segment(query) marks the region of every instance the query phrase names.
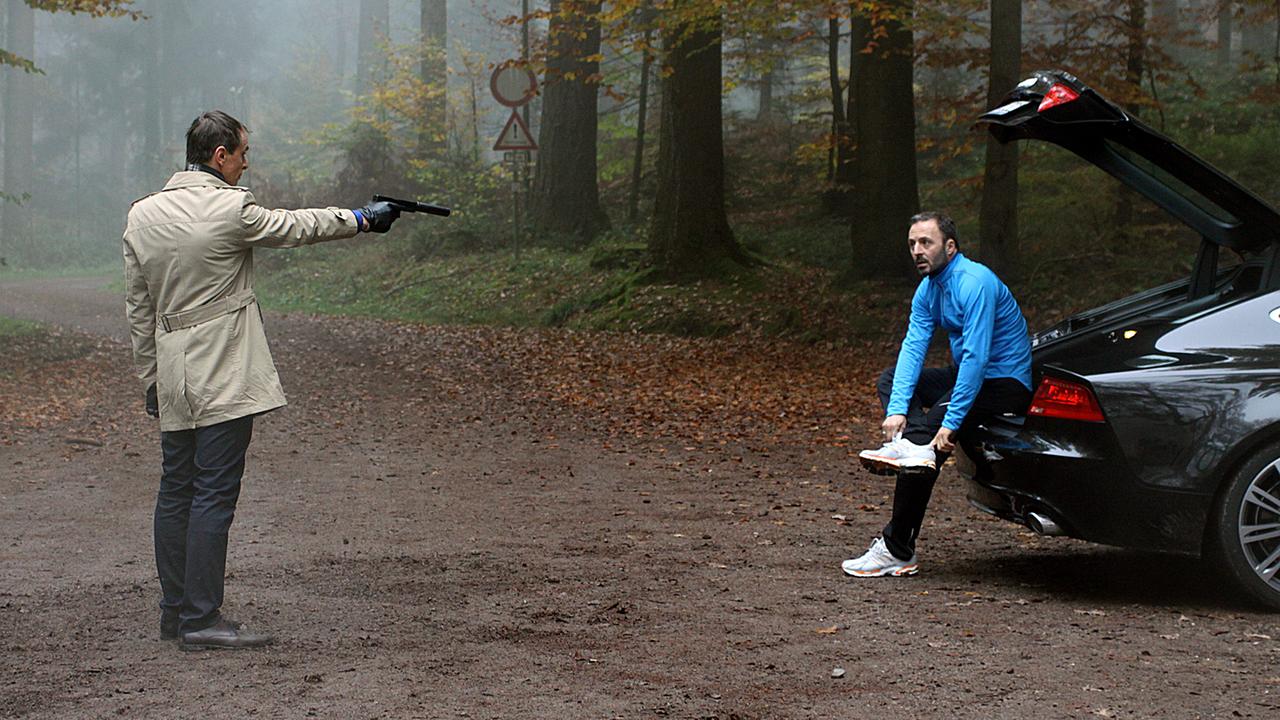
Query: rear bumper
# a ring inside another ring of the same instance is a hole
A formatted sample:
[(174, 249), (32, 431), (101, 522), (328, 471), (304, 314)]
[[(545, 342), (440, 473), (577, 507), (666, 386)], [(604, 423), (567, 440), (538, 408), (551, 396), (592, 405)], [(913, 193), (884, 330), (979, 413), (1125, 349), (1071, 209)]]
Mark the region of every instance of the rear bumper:
[(1048, 518), (1062, 534), (1103, 544), (1165, 552), (1199, 554), (1213, 498), (1202, 495), (1144, 486), (1137, 482), (1107, 425), (1028, 420), (1025, 425), (982, 426), (963, 440), (956, 461), (961, 472), (969, 481), (969, 501), (979, 509), (1029, 527), (1044, 526), (1039, 518)]

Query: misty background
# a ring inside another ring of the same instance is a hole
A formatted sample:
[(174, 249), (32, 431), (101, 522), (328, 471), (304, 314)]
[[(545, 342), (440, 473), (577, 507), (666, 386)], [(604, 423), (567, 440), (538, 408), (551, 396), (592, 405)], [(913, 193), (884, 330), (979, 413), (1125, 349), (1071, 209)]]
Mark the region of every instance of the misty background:
[[(126, 212), (131, 201), (157, 190), (184, 164), (184, 131), (196, 115), (208, 109), (224, 109), (250, 127), (250, 169), (241, 181), (267, 206), (340, 205), (359, 208), (373, 191), (390, 192), (405, 184), (388, 174), (382, 186), (376, 178), (342, 179), (356, 150), (349, 132), (361, 99), (392, 74), (390, 55), (417, 54), (421, 37), (419, 0), (383, 0), (386, 18), (365, 23), (365, 43), (372, 34), (374, 46), (361, 58), (362, 3), (351, 0), (219, 0), (138, 0), (129, 7), (145, 16), (140, 19), (34, 12), (34, 63), (44, 72), (20, 79), (30, 84), (34, 121), (31, 174), (3, 179), (0, 188), (23, 201), (25, 212), (8, 202), (3, 211), (28, 221), (25, 232), (6, 222), (0, 252), (10, 265), (91, 264), (115, 259)], [(463, 100), (454, 110), (469, 113), (465, 119), (452, 118), (446, 131), (454, 147), (476, 146), (485, 161), (493, 160), (490, 147), (506, 119), (506, 111), (490, 97), (488, 78), (494, 64), (520, 57), (519, 0), (471, 0), (448, 3), (449, 94)], [(23, 101), (11, 87), (20, 70), (6, 67), (0, 106)], [(10, 38), (5, 26), (12, 12), (0, 13), (0, 38)], [(406, 162), (415, 148), (390, 149)], [(473, 89), (477, 106), (474, 127), (469, 112)], [(531, 19), (534, 33), (546, 23)]]
[[(878, 282), (910, 282), (914, 276), (901, 247), (902, 219), (923, 208), (945, 208), (959, 221), (964, 252), (996, 268), (1035, 313), (1051, 317), (1187, 274), (1196, 253), (1193, 234), (1095, 168), (1044, 142), (997, 146), (972, 123), (1033, 69), (1063, 68), (1274, 204), (1280, 197), (1280, 26), (1271, 0), (939, 0), (934, 2), (818, 0), (655, 3), (651, 0), (528, 0), (462, 0), (137, 0), (49, 0), (58, 11), (33, 10), (25, 0), (3, 0), (0, 49), (33, 60), (38, 74), (1, 64), (0, 272), (110, 267), (119, 263), (119, 239), (130, 202), (159, 188), (183, 164), (184, 132), (197, 113), (217, 107), (250, 127), (250, 169), (242, 180), (266, 207), (361, 206), (375, 193), (413, 197), (455, 208), (452, 218), (404, 220), (377, 242), (265, 254), (265, 297), (283, 307), (451, 321), (557, 325), (714, 334), (742, 328), (845, 340), (876, 328)], [(525, 31), (541, 92), (526, 109), (540, 147), (519, 179), (492, 146), (511, 112), (491, 98), (488, 80), (496, 67), (520, 59)], [(125, 13), (119, 17), (66, 12), (86, 8)], [(1079, 267), (1089, 267), (1093, 282), (1079, 283)]]

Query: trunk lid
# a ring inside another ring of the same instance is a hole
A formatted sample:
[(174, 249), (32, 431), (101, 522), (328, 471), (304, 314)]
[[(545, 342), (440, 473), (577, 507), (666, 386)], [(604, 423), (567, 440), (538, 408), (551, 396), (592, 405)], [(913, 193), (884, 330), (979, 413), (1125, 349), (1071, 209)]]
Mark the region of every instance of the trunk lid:
[(1280, 242), (1280, 213), (1266, 202), (1161, 133), (1139, 121), (1070, 74), (1062, 71), (1038, 71), (1023, 81), (1006, 97), (1004, 103), (982, 115), (978, 120), (1002, 144), (1020, 139), (1036, 139), (1056, 144), (1082, 157), (1157, 204), (1213, 244), (1242, 252), (1261, 252)]

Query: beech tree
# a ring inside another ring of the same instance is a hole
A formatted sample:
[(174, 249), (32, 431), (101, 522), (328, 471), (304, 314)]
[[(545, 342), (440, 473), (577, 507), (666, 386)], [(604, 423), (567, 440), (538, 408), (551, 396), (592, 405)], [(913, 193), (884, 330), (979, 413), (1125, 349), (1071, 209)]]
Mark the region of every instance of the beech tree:
[(914, 277), (908, 254), (903, 251), (908, 218), (920, 210), (916, 164), (914, 95), (913, 90), (913, 37), (910, 25), (913, 0), (891, 0), (871, 6), (859, 2), (853, 18), (854, 59), (850, 82), (854, 111), (851, 117), (855, 142), (853, 169), (856, 186), (851, 232), (854, 275), (862, 277)]
[(750, 261), (731, 231), (725, 211), (725, 185), (721, 95), (722, 24), (719, 6), (688, 0), (671, 0), (663, 33), (663, 59), (667, 75), (663, 82), (656, 197), (648, 244), (655, 267), (671, 275), (696, 275), (711, 272), (724, 260), (748, 265)]
[(32, 152), (34, 129), (34, 111), (36, 92), (35, 74), (42, 73), (35, 63), (35, 25), (34, 8), (52, 12), (84, 13), (94, 17), (129, 15), (137, 19), (138, 14), (128, 10), (129, 0), (7, 0), (5, 20), (6, 37), (0, 38), (5, 43), (0, 48), (0, 69), (4, 84), (4, 146), (3, 178), (0, 182), (0, 258), (10, 248), (29, 239), (31, 220), (29, 210), (22, 204), (24, 197), (30, 193), (34, 164)]
[(597, 167), (597, 150), (599, 71), (601, 33), (599, 0), (552, 0), (548, 39), (546, 74), (543, 85), (543, 106), (538, 138), (539, 156), (534, 175), (530, 207), (530, 223), (537, 231), (572, 235), (584, 242), (589, 241), (611, 225), (599, 202)]
[(8, 34), (7, 45), (12, 48), (12, 54), (6, 54), (6, 61), (13, 66), (6, 71), (7, 79), (4, 90), (4, 189), (8, 202), (3, 204), (3, 221), (0, 226), (5, 246), (10, 248), (29, 241), (31, 219), (29, 210), (21, 204), (21, 199), (30, 192), (34, 166), (32, 150), (34, 130), (34, 112), (36, 85), (33, 76), (35, 69), (30, 59), (34, 57), (35, 30), (34, 13), (30, 6), (20, 0), (8, 0), (7, 27)]
[(358, 31), (357, 80), (357, 95), (368, 93), (374, 83), (381, 79), (380, 67), (383, 54), (379, 51), (378, 44), (386, 40), (389, 18), (389, 0), (361, 0)]
[[(983, 261), (1004, 277), (1009, 277), (1017, 272), (1018, 246), (1017, 208), (1018, 204), (1018, 149), (1016, 143), (1001, 144), (992, 137), (987, 137), (983, 189), (980, 210), (980, 238)], [(1021, 0), (991, 0), (990, 63), (987, 108), (995, 108), (1020, 79), (1021, 41)]]
[(447, 0), (420, 0), (420, 29), (423, 44), (420, 73), (424, 90), (422, 117), (419, 136), (419, 153), (423, 156), (443, 154), (447, 137), (447, 90), (448, 79), (447, 56)]
[[(831, 134), (832, 160), (827, 175), (834, 185), (826, 196), (825, 202), (829, 211), (844, 215), (851, 213), (853, 177), (853, 139), (848, 117), (853, 113), (851, 83), (847, 94), (845, 85), (841, 83), (839, 53), (842, 22), (839, 15), (833, 14), (828, 20), (827, 50), (828, 60), (828, 79), (830, 91), (832, 119)], [(850, 63), (851, 67), (854, 61), (851, 53)]]

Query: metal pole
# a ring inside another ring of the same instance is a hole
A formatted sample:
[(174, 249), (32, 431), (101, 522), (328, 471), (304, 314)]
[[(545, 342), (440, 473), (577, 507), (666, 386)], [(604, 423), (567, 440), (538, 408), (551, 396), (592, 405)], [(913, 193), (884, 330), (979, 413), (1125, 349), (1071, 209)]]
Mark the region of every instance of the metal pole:
[(519, 263), (522, 228), (522, 181), (519, 162), (514, 157), (514, 152), (512, 165), (513, 179), (512, 185), (514, 218), (513, 222), (514, 252), (515, 262)]
[[(529, 67), (530, 55), (529, 7), (529, 0), (522, 0), (523, 21), (522, 26), (522, 59), (525, 67)], [(520, 158), (528, 157), (532, 160), (532, 153), (524, 150), (517, 160), (518, 170), (522, 176), (520, 182), (520, 189), (523, 193), (526, 206), (531, 198), (530, 178), (529, 167), (527, 163), (520, 162)], [(530, 107), (532, 103), (531, 99), (522, 106), (521, 110), (525, 126), (532, 135), (532, 126), (530, 122)]]
[[(529, 0), (522, 0), (522, 64), (528, 68), (530, 45), (529, 22)], [(530, 127), (530, 104), (526, 103), (522, 108), (522, 114), (526, 127)]]

